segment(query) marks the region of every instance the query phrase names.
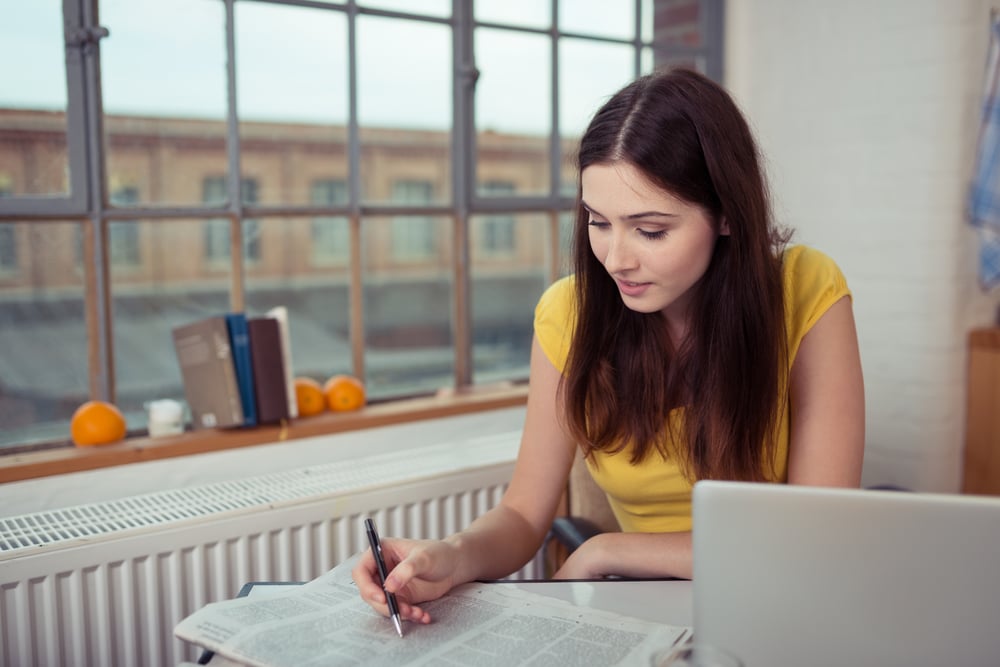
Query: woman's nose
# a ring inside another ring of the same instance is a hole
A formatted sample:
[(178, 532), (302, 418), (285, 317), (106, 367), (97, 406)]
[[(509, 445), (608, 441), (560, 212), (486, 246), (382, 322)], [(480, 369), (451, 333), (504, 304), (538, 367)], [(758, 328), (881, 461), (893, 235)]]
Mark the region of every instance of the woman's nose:
[(636, 267), (636, 262), (634, 253), (631, 249), (627, 240), (619, 235), (613, 235), (609, 241), (608, 248), (604, 263), (606, 270), (613, 273), (632, 269)]

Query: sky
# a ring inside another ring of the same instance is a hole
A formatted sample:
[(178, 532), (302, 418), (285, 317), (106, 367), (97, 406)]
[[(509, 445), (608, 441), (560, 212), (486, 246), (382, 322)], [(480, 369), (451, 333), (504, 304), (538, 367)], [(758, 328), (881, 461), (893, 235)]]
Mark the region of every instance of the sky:
[[(224, 3), (214, 0), (100, 0), (101, 23), (112, 33), (101, 44), (102, 92), (107, 113), (225, 119), (226, 109)], [(254, 2), (236, 2), (237, 106), (242, 119), (342, 125), (347, 117), (347, 28), (345, 14)], [(451, 44), (448, 26), (360, 15), (358, 22), (358, 111), (362, 125), (441, 130), (451, 128)], [(549, 40), (544, 36), (484, 28), (476, 29), (476, 64), (481, 73), (476, 92), (476, 129), (547, 134), (550, 123)], [(0, 68), (0, 106), (65, 109), (66, 97), (60, 0), (0, 0), (0, 59), (19, 66)], [(560, 52), (560, 123), (563, 134), (578, 134), (599, 105), (633, 76), (633, 59), (630, 47), (566, 39)], [(624, 37), (635, 22), (630, 0), (559, 0), (562, 28)], [(477, 19), (539, 27), (547, 22), (547, 4), (538, 0), (476, 0)], [(419, 8), (431, 15), (445, 16), (451, 0), (368, 0), (368, 5), (397, 10)]]

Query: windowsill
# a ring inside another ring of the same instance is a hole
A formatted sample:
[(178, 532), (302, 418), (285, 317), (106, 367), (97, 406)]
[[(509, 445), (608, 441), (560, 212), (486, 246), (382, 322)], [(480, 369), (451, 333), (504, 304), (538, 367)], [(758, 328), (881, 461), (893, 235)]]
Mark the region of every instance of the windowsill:
[(0, 457), (0, 483), (30, 479), (115, 466), (272, 443), (300, 438), (316, 436), (522, 405), (526, 404), (528, 385), (506, 385), (499, 387), (479, 387), (466, 391), (441, 391), (436, 396), (396, 401), (368, 406), (355, 412), (329, 413), (293, 420), (286, 426), (279, 425), (227, 430), (215, 429), (189, 432), (175, 436), (155, 438), (132, 438), (122, 443), (97, 447), (53, 449)]

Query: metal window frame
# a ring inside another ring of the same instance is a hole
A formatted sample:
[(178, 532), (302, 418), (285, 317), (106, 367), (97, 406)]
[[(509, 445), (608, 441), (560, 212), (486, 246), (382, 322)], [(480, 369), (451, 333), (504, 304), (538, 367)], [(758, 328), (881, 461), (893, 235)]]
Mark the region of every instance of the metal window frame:
[[(362, 220), (369, 217), (410, 215), (451, 217), (454, 228), (452, 266), (453, 294), (452, 313), (456, 387), (472, 385), (469, 222), (471, 215), (526, 212), (548, 214), (549, 280), (559, 277), (559, 217), (573, 208), (576, 198), (561, 191), (561, 146), (559, 116), (559, 43), (565, 38), (632, 45), (635, 49), (634, 72), (640, 74), (644, 49), (655, 49), (654, 41), (643, 41), (643, 0), (632, 0), (635, 5), (635, 32), (630, 40), (559, 30), (559, 0), (550, 0), (551, 25), (541, 29), (475, 20), (474, 0), (452, 0), (451, 16), (441, 17), (366, 7), (358, 0), (335, 3), (315, 0), (217, 0), (224, 5), (227, 88), (226, 145), (228, 203), (220, 206), (107, 206), (100, 66), (100, 39), (107, 32), (99, 25), (98, 0), (62, 0), (65, 25), (67, 95), (67, 155), (71, 185), (67, 197), (16, 196), (0, 199), (0, 222), (79, 221), (84, 229), (85, 291), (91, 397), (115, 400), (108, 224), (113, 221), (145, 220), (168, 224), (171, 219), (227, 219), (230, 225), (231, 261), (230, 304), (234, 310), (244, 310), (246, 287), (242, 220), (259, 217), (340, 216), (348, 218), (350, 251), (350, 331), (353, 371), (364, 378), (364, 338), (363, 275), (361, 263)], [(348, 80), (347, 84), (348, 202), (335, 205), (261, 205), (242, 201), (241, 143), (236, 81), (235, 10), (236, 2), (292, 6), (344, 13), (347, 22)], [(358, 113), (357, 20), (360, 15), (410, 20), (449, 26), (452, 38), (452, 71), (451, 202), (441, 205), (403, 205), (361, 202), (361, 146)], [(551, 41), (551, 111), (549, 192), (541, 196), (480, 196), (477, 192), (475, 105), (476, 66), (474, 54), (474, 33), (481, 27), (547, 35)], [(702, 58), (709, 76), (721, 82), (724, 0), (702, 0), (702, 47), (660, 47), (659, 53)]]

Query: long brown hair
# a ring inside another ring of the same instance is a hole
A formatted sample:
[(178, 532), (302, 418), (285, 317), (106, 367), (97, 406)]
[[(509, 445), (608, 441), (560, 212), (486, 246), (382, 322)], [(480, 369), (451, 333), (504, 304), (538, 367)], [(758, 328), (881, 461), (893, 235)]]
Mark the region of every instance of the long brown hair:
[[(673, 70), (641, 77), (618, 92), (596, 113), (580, 142), (579, 173), (592, 164), (630, 163), (670, 194), (702, 207), (715, 223), (727, 222), (730, 234), (718, 237), (706, 274), (695, 284), (687, 336), (681, 341), (670, 341), (662, 313), (641, 314), (624, 305), (615, 283), (591, 251), (587, 232), (588, 214), (578, 203), (574, 247), (577, 319), (561, 389), (565, 400), (567, 426), (588, 454), (597, 449), (616, 453), (632, 443), (631, 462), (638, 463), (654, 449), (677, 459), (689, 478), (764, 479), (774, 458), (776, 434), (785, 403), (787, 354), (780, 252), (788, 237), (773, 224), (768, 193), (754, 137), (737, 106), (725, 90), (701, 74), (687, 70)], [(668, 432), (670, 410), (684, 407), (679, 433)]]

